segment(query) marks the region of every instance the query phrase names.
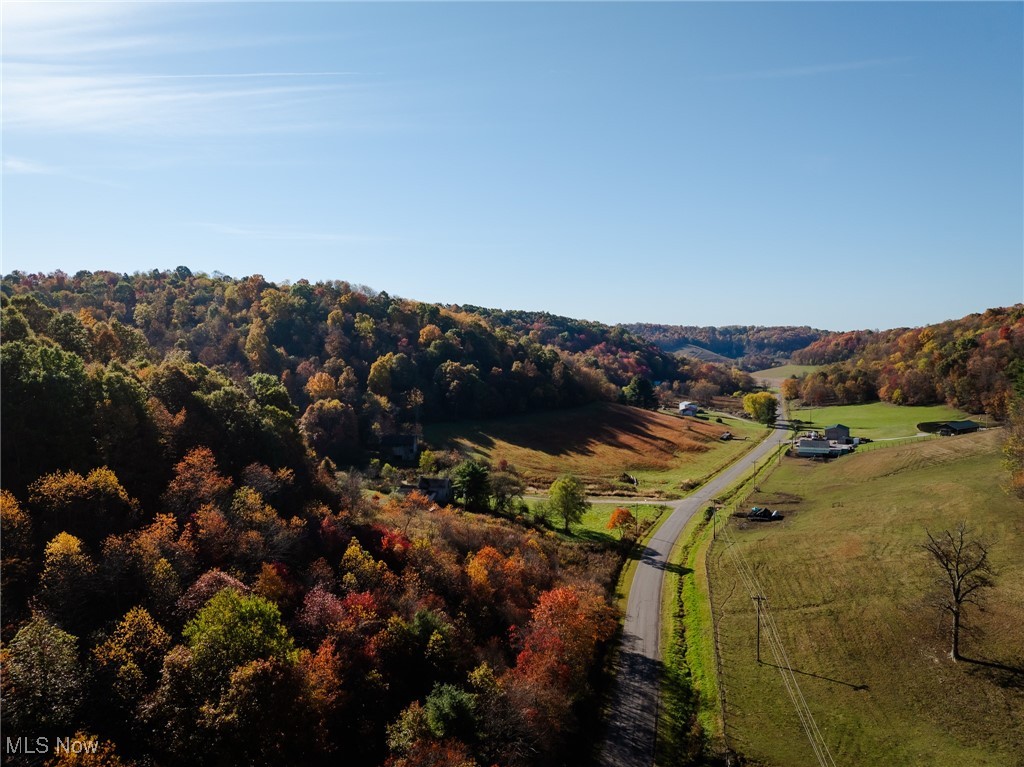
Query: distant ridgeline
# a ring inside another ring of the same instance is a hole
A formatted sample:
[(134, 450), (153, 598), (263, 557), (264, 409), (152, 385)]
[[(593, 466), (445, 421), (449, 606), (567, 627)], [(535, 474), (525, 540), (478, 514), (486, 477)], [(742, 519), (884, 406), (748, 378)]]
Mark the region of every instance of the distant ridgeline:
[(1006, 416), (1011, 398), (1024, 395), (1024, 303), (1007, 308), (998, 308), (922, 328), (875, 331), (868, 330), (834, 333), (805, 327), (769, 327), (729, 326), (724, 328), (638, 324), (620, 326), (670, 352), (692, 355), (702, 350), (734, 359), (744, 370), (764, 369), (784, 360), (799, 364), (826, 366), (820, 370), (802, 375), (783, 388), (789, 399), (800, 398), (812, 404), (851, 404), (879, 400), (908, 405), (945, 403), (975, 413), (986, 412), (1000, 419)]
[(828, 365), (800, 379), (799, 388), (791, 387), (791, 393), (815, 404), (828, 402), (853, 403), (876, 399), (906, 405), (945, 403), (975, 413), (986, 412), (1000, 419), (1006, 417), (1013, 396), (1024, 396), (1024, 303), (1005, 308), (995, 308), (959, 319), (919, 328), (882, 331), (859, 331), (831, 334), (792, 354), (793, 363)]
[(644, 390), (686, 396), (695, 381), (707, 382), (712, 390), (729, 393), (753, 389), (751, 377), (729, 366), (709, 365), (671, 355), (621, 328), (549, 315), (419, 303), (344, 282), (273, 284), (256, 275), (240, 279), (178, 269), (125, 275), (108, 272), (10, 274), (2, 279), (4, 428), (3, 472), (8, 487), (29, 481), (41, 473), (87, 463), (97, 444), (133, 464), (159, 441), (226, 449), (240, 465), (284, 455), (301, 456), (306, 449), (340, 463), (357, 462), (386, 435), (409, 431), (417, 421), (487, 417), (619, 399), (637, 377), (655, 385)]
[(694, 347), (735, 360), (745, 370), (757, 370), (767, 368), (781, 360), (787, 360), (795, 352), (830, 335), (828, 331), (817, 330), (807, 326), (793, 327), (732, 326), (716, 327), (682, 326), (637, 323), (621, 325), (621, 327), (671, 353), (693, 354), (695, 350), (688, 347)]

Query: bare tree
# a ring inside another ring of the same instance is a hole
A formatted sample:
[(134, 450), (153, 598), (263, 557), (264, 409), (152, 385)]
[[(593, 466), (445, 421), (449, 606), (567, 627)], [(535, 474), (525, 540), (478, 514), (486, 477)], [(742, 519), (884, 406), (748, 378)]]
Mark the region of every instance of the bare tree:
[(952, 615), (951, 657), (955, 661), (960, 660), (959, 641), (963, 608), (965, 604), (978, 604), (977, 597), (979, 591), (992, 585), (993, 572), (988, 561), (988, 543), (970, 539), (965, 521), (961, 521), (954, 532), (944, 531), (935, 537), (926, 529), (929, 543), (922, 545), (943, 569), (945, 575), (938, 578), (939, 582), (944, 588), (944, 597), (940, 603), (941, 607)]

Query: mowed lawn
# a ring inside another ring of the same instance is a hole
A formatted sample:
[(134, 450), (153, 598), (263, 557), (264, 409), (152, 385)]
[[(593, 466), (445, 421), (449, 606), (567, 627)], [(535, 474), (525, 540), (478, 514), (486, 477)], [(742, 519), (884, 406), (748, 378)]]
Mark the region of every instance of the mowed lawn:
[(918, 434), (917, 424), (925, 422), (972, 419), (980, 418), (945, 405), (907, 407), (880, 402), (865, 404), (813, 408), (788, 406), (790, 418), (803, 420), (808, 427), (821, 428), (838, 423), (850, 427), (852, 436), (874, 439), (909, 437)]
[[(523, 415), (494, 420), (430, 425), (425, 430), (425, 439), (433, 449), (455, 449), (496, 464), (505, 459), (521, 472), (534, 490), (546, 490), (553, 480), (565, 473), (574, 473), (589, 487), (587, 492), (673, 498), (685, 493), (685, 483), (702, 480), (747, 451), (764, 433), (764, 427), (730, 419), (723, 424), (613, 404), (599, 403), (579, 408)], [(639, 487), (619, 481), (624, 471), (640, 479)], [(727, 430), (739, 438), (723, 443), (718, 437)]]
[[(817, 763), (765, 643), (762, 648), (765, 665), (755, 663), (755, 619), (752, 601), (738, 578), (733, 553), (742, 555), (757, 575), (803, 693), (837, 765), (935, 766), (974, 765), (1020, 767), (1024, 756), (1024, 506), (1002, 490), (1008, 476), (1000, 462), (1001, 429), (844, 457), (826, 465), (788, 458), (746, 503), (781, 509), (787, 517), (781, 523), (759, 524), (732, 519), (709, 559), (719, 620), (730, 745), (754, 763), (779, 767), (808, 767)], [(991, 559), (997, 573), (994, 587), (985, 594), (985, 612), (969, 607), (961, 647), (963, 655), (1023, 670), (1019, 673), (949, 659), (949, 619), (936, 608), (938, 567), (920, 547), (928, 530), (953, 529), (961, 519), (992, 543)]]

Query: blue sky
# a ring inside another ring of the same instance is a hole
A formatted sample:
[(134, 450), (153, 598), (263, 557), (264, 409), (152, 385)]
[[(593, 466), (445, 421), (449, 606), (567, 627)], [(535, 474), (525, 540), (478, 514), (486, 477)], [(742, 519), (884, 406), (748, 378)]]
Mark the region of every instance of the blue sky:
[(1021, 3), (578, 3), (188, 4), (3, 2), (3, 271), (145, 270), (183, 265), (238, 277), (259, 272), (271, 280), (344, 279), (418, 300), (530, 309), (610, 322), (689, 324), (808, 324), (832, 330), (920, 325), (1024, 300), (1024, 16)]

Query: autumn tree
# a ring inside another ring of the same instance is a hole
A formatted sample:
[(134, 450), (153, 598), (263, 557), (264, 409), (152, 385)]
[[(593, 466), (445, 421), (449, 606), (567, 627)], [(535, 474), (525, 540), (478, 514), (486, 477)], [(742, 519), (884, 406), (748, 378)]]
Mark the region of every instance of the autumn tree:
[(72, 742), (88, 744), (88, 747), (77, 753), (71, 747), (67, 750), (61, 750), (51, 761), (47, 762), (46, 767), (135, 767), (136, 763), (119, 755), (118, 750), (114, 743), (109, 740), (101, 739), (91, 733), (79, 730), (71, 738)]
[(993, 586), (992, 579), (993, 572), (988, 559), (989, 545), (970, 536), (965, 522), (961, 521), (954, 532), (944, 531), (936, 536), (927, 531), (928, 543), (923, 546), (942, 570), (938, 580), (944, 594), (939, 604), (943, 610), (951, 614), (952, 619), (950, 656), (955, 662), (962, 659), (960, 652), (960, 631), (965, 604), (978, 604), (979, 591)]
[(332, 398), (315, 400), (306, 410), (299, 423), (300, 431), (308, 446), (321, 456), (328, 456), (339, 459), (349, 458), (358, 449), (359, 439), (359, 429), (355, 410), (351, 405)]
[(565, 533), (569, 533), (570, 523), (578, 523), (590, 508), (591, 504), (587, 501), (584, 487), (578, 478), (573, 475), (569, 474), (556, 479), (549, 488), (549, 506), (552, 512), (563, 520)]
[(337, 384), (333, 376), (323, 371), (319, 371), (309, 378), (304, 388), (306, 392), (312, 401), (316, 401), (324, 399), (333, 399), (337, 397), (338, 393)]
[(134, 744), (144, 745), (150, 734), (137, 718), (138, 708), (147, 694), (154, 690), (159, 680), (164, 657), (171, 644), (171, 638), (143, 607), (134, 607), (124, 616), (110, 636), (93, 648), (92, 657), (95, 670), (93, 689), (103, 691), (91, 704), (91, 720), (109, 723), (105, 731), (123, 745)]
[(561, 586), (542, 593), (522, 634), (522, 646), (514, 667), (500, 679), (499, 690), (512, 706), (506, 715), (521, 720), (517, 739), (527, 738), (532, 748), (550, 752), (558, 742), (559, 733), (571, 722), (572, 704), (585, 693), (587, 675), (599, 642), (606, 641), (614, 634), (616, 623), (613, 610), (608, 606), (596, 588)]
[(637, 520), (633, 514), (627, 509), (622, 507), (617, 507), (613, 511), (606, 526), (608, 530), (618, 530), (620, 538), (628, 531), (635, 531), (637, 527)]
[(0, 489), (0, 561), (0, 593), (3, 599), (3, 610), (9, 615), (16, 612), (27, 596), (32, 584), (31, 574), (33, 569), (32, 554), (32, 528), (30, 515), (21, 507), (14, 495), (4, 489)]
[(95, 545), (106, 535), (121, 533), (130, 528), (137, 518), (139, 510), (137, 501), (129, 497), (113, 472), (104, 466), (93, 470), (84, 476), (72, 471), (49, 474), (39, 478), (29, 486), (29, 503), (38, 510), (44, 531), (49, 534), (65, 531), (80, 537)]
[(711, 405), (713, 398), (721, 393), (721, 387), (713, 382), (705, 380), (694, 382), (690, 389), (690, 396), (702, 405), (707, 406)]
[(757, 421), (766, 424), (771, 424), (776, 420), (778, 404), (776, 397), (772, 393), (766, 392), (758, 392), (745, 395), (743, 398), (743, 405), (744, 411)]
[(283, 764), (309, 764), (325, 750), (326, 740), (313, 691), (302, 666), (285, 658), (272, 656), (251, 660), (232, 671), (222, 694), (202, 707), (199, 726), (210, 737), (209, 744), (215, 762), (223, 764), (244, 764), (256, 767), (272, 767)]
[(95, 595), (96, 583), (96, 570), (94, 562), (80, 539), (67, 533), (60, 533), (47, 544), (44, 551), (43, 569), (37, 594), (40, 604), (48, 615), (65, 627), (80, 627), (89, 616), (91, 604)]
[(233, 485), (232, 479), (219, 473), (213, 451), (206, 447), (197, 447), (189, 452), (174, 468), (175, 474), (163, 496), (164, 504), (180, 516), (187, 516), (206, 504), (218, 505), (227, 499)]
[(1010, 472), (1010, 490), (1019, 498), (1024, 498), (1024, 397), (1018, 397), (1009, 405), (1008, 432), (1003, 448), (1006, 464)]
[(177, 606), (179, 615), (189, 620), (216, 595), (227, 588), (243, 596), (249, 593), (249, 588), (239, 580), (218, 569), (211, 569), (200, 576), (188, 589), (178, 601)]
[(781, 392), (784, 398), (788, 401), (794, 400), (800, 397), (800, 382), (796, 377), (792, 377), (783, 380), (781, 384)]

